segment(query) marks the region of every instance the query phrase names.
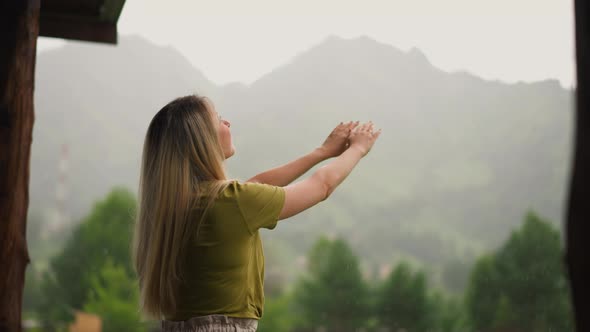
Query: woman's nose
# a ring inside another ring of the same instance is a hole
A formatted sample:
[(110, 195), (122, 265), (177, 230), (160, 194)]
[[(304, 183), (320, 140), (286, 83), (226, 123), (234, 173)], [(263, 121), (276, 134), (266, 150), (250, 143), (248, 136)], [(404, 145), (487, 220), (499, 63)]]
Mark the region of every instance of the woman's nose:
[(231, 123), (229, 121), (225, 120), (222, 121), (229, 127), (231, 127)]

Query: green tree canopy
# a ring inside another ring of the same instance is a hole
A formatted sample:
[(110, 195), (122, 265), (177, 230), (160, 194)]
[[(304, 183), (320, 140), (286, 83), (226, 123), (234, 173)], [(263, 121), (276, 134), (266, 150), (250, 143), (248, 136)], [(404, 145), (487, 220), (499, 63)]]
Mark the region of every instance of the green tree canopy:
[(499, 279), (495, 265), (494, 256), (490, 255), (486, 255), (481, 257), (476, 263), (471, 273), (469, 285), (466, 294), (466, 308), (472, 324), (478, 329), (490, 328), (494, 325), (495, 317), (500, 298), (498, 295)]
[(262, 318), (259, 322), (257, 332), (291, 331), (296, 322), (297, 317), (293, 313), (293, 296), (290, 294), (285, 293), (272, 297), (266, 298), (264, 308), (264, 314)]
[(91, 287), (88, 292), (88, 299), (84, 307), (84, 311), (96, 314), (101, 317), (103, 324), (102, 332), (117, 332), (121, 331), (136, 332), (146, 331), (146, 328), (140, 322), (140, 316), (138, 307), (139, 297), (138, 286), (136, 280), (128, 275), (126, 268), (113, 264), (112, 260), (108, 259), (99, 274), (91, 277)]
[(309, 275), (300, 280), (295, 294), (297, 306), (307, 321), (303, 323), (309, 327), (316, 327), (323, 326), (329, 331), (352, 331), (361, 327), (366, 323), (368, 314), (367, 289), (362, 278), (357, 258), (348, 245), (343, 239), (329, 240), (325, 238), (320, 238), (308, 254)]
[(469, 331), (466, 319), (466, 315), (464, 312), (464, 307), (460, 297), (446, 295), (436, 290), (431, 296), (431, 302), (434, 309), (432, 312), (434, 318), (433, 322), (435, 327), (434, 331), (445, 332)]
[(433, 308), (429, 297), (426, 278), (424, 272), (420, 271), (413, 272), (409, 264), (405, 262), (401, 262), (395, 268), (385, 282), (378, 295), (378, 299), (376, 311), (380, 325), (394, 331), (401, 329), (414, 332), (425, 331), (432, 327), (433, 321)]
[(478, 329), (509, 329), (531, 331), (547, 331), (551, 330), (564, 331), (571, 330), (571, 311), (562, 257), (562, 249), (559, 232), (547, 221), (530, 211), (526, 216), (520, 229), (513, 231), (509, 239), (492, 255), (480, 258), (471, 273), (470, 282), (466, 296), (466, 303), (471, 322)]
[(72, 233), (61, 253), (51, 259), (48, 271), (44, 274), (41, 284), (41, 290), (43, 294), (43, 303), (40, 304), (39, 313), (41, 320), (50, 326), (60, 322), (68, 322), (73, 318), (72, 311), (82, 309), (88, 298), (89, 291), (92, 287), (93, 278), (100, 273), (108, 260), (122, 268), (128, 276), (135, 277), (130, 261), (130, 245), (133, 220), (133, 212), (136, 206), (135, 196), (124, 188), (116, 188), (103, 200), (97, 203), (91, 212)]

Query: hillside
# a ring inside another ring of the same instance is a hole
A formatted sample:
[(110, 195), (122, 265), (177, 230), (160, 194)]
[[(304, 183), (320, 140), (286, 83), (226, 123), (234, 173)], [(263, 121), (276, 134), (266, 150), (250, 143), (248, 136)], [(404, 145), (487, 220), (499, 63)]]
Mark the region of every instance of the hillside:
[[(506, 84), (496, 81), (487, 81), (465, 72), (447, 73), (433, 66), (422, 52), (416, 49), (405, 52), (365, 37), (353, 39), (330, 37), (248, 86), (237, 83), (217, 87), (176, 50), (151, 44), (139, 36), (123, 36), (117, 48), (75, 42), (38, 55), (36, 91), (36, 114), (31, 163), (31, 212), (45, 216), (54, 208), (60, 145), (66, 143), (69, 149), (67, 209), (75, 222), (88, 212), (94, 202), (116, 185), (123, 185), (136, 193), (141, 147), (147, 126), (156, 111), (174, 97), (195, 92), (212, 97), (220, 114), (232, 122), (232, 132), (238, 153), (226, 163), (231, 176), (244, 180), (258, 172), (286, 162), (309, 151), (322, 142), (336, 123), (351, 120), (372, 120), (384, 131), (373, 150), (329, 200), (317, 207), (281, 224), (275, 231), (265, 233), (266, 245), (290, 262), (305, 251), (320, 233), (344, 235), (368, 263), (387, 263), (405, 256), (435, 266), (455, 258), (466, 259), (504, 239), (530, 208), (560, 224), (567, 181), (573, 98), (572, 92), (561, 88), (556, 80), (531, 83)], [(269, 261), (282, 261), (269, 256)]]

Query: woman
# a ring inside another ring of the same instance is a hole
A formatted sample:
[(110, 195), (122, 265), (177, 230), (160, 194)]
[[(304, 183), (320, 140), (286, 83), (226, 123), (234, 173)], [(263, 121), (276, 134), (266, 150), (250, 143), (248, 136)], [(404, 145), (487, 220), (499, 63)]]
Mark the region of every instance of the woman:
[[(359, 126), (357, 122), (340, 123), (319, 148), (295, 161), (259, 174), (245, 182), (227, 179), (223, 162), (235, 153), (231, 137), (229, 121), (221, 118), (208, 99), (192, 95), (176, 99), (164, 107), (155, 115), (148, 128), (144, 144), (139, 192), (139, 205), (134, 240), (134, 263), (139, 279), (142, 311), (151, 318), (162, 319), (163, 331), (255, 331), (263, 312), (264, 297), (263, 293), (264, 259), (259, 232), (260, 228), (274, 229), (278, 221), (295, 215), (326, 199), (370, 150), (381, 131), (374, 132), (371, 122)], [(337, 158), (320, 168), (308, 178), (291, 184), (296, 179), (318, 163), (333, 157)]]

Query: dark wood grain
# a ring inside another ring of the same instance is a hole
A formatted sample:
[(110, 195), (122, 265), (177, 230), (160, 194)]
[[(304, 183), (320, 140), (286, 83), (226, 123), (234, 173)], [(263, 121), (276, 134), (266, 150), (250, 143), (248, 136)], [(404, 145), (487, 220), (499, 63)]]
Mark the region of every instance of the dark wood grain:
[(34, 112), (33, 101), (36, 43), (38, 32), (39, 0), (19, 1), (4, 1), (0, 13), (0, 32), (2, 47), (0, 47), (0, 272), (0, 331), (21, 331), (21, 311), (25, 272), (29, 259), (26, 242), (26, 224), (28, 204), (29, 168)]

